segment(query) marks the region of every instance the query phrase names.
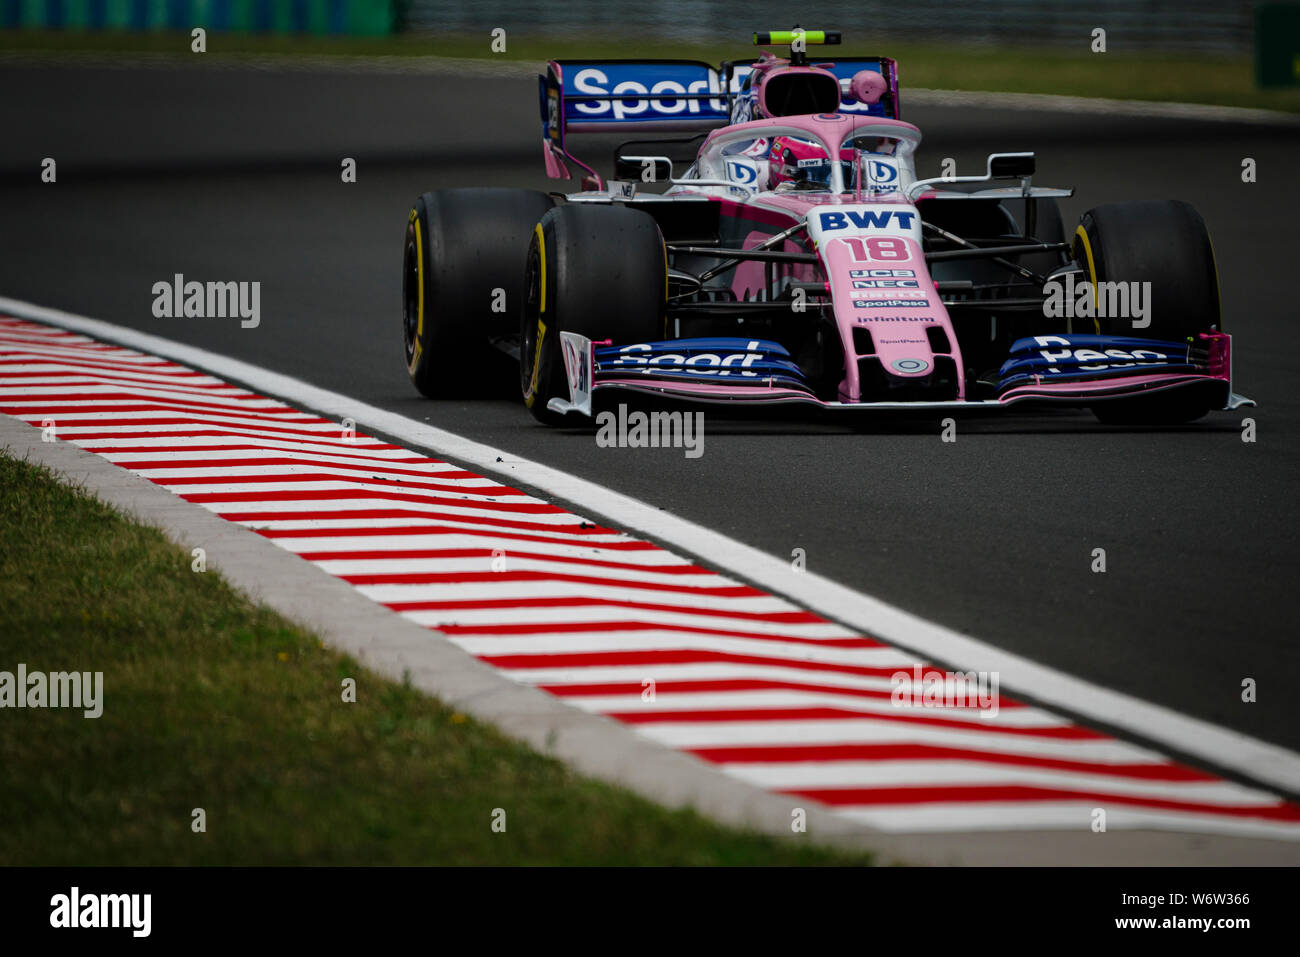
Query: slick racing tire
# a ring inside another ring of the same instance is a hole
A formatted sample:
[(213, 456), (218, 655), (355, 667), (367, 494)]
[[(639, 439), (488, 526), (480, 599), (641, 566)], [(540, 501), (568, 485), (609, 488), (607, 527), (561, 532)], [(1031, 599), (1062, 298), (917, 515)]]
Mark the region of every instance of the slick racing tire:
[(525, 260), (532, 229), (555, 202), (548, 194), (522, 189), (468, 188), (426, 192), (415, 201), (406, 226), (403, 267), (403, 333), (406, 365), (412, 382), (423, 395), (436, 399), (480, 394), (491, 384), (493, 364), (500, 361), (490, 343), (516, 334), (523, 293)]
[(552, 425), (564, 417), (547, 408), (551, 398), (569, 398), (568, 382), (560, 346), (560, 332), (575, 332), (595, 341), (611, 340), (616, 346), (663, 339), (667, 280), (665, 245), (656, 221), (645, 212), (618, 206), (572, 204), (553, 207), (537, 225), (527, 252), (524, 295), (520, 331), (520, 384), (525, 404), (537, 420)]
[[(1072, 241), (1074, 258), (1094, 287), (1099, 282), (1150, 283), (1147, 304), (1149, 325), (1135, 329), (1130, 318), (1112, 317), (1074, 321), (1073, 332), (1105, 334), (1195, 344), (1198, 334), (1221, 329), (1220, 295), (1213, 249), (1203, 219), (1190, 204), (1178, 201), (1145, 201), (1099, 205), (1083, 215)], [(1209, 411), (1206, 390), (1190, 389), (1100, 402), (1092, 410), (1101, 421), (1109, 424), (1156, 425), (1193, 421)]]

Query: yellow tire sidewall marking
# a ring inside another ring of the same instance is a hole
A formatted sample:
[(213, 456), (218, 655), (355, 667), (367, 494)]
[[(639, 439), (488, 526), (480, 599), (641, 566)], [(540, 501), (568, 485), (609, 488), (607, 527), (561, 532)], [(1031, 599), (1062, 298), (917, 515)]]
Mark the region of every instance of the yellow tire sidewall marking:
[(424, 262), (422, 242), (422, 232), (418, 212), (413, 209), (410, 215), (410, 220), (414, 225), (417, 250), (417, 322), (416, 341), (413, 349), (410, 369), (414, 372), (418, 367), (422, 352), (423, 325), (425, 308), (424, 299)]
[(538, 328), (530, 380), (525, 396), (525, 405), (531, 409), (535, 403), (540, 373), (540, 365), (547, 328), (543, 318), (546, 310), (546, 259), (543, 227), (538, 223), (535, 227), (539, 256), (539, 280), (540, 286)]
[(535, 234), (538, 242), (539, 258), (540, 293), (539, 298), (539, 315), (544, 315), (546, 311), (546, 295), (547, 291), (546, 276), (546, 259), (544, 239), (544, 234), (540, 221), (535, 227)]
[(546, 325), (539, 317), (538, 324), (538, 330), (530, 381), (525, 397), (525, 403), (528, 408), (532, 408), (536, 400), (540, 368), (540, 364), (546, 331)]
[[(1082, 224), (1077, 226), (1075, 236), (1081, 239), (1085, 253), (1092, 292), (1095, 316), (1098, 306), (1097, 273), (1088, 235)], [(1093, 320), (1096, 334), (1100, 334), (1100, 326), (1099, 319), (1095, 318)]]

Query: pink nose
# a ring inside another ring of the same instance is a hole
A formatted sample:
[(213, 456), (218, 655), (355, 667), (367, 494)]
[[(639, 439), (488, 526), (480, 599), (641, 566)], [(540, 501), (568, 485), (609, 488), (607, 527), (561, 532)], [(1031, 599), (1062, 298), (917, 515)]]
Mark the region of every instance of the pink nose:
[(867, 69), (854, 74), (849, 85), (849, 92), (852, 98), (865, 104), (876, 104), (886, 91), (887, 87), (884, 77), (879, 73)]

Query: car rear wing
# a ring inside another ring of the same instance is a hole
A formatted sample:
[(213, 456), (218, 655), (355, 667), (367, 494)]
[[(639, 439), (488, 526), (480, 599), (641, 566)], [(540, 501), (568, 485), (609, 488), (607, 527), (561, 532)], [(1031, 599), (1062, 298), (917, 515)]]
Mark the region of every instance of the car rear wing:
[[(546, 172), (551, 178), (570, 179), (568, 162), (586, 171), (598, 190), (605, 187), (597, 172), (568, 152), (568, 133), (637, 132), (703, 132), (732, 123), (732, 107), (753, 68), (753, 61), (727, 61), (718, 69), (703, 61), (663, 59), (550, 60), (546, 74), (538, 77)], [(892, 58), (850, 58), (824, 65), (841, 80), (841, 111), (898, 119), (897, 68)], [(863, 69), (882, 73), (888, 89), (878, 104), (858, 103), (849, 92), (849, 79)]]
[(701, 61), (660, 59), (652, 60), (613, 60), (549, 61), (546, 74), (538, 77), (547, 172), (552, 178), (570, 179), (565, 160), (585, 169), (595, 180), (598, 188), (604, 188), (598, 173), (568, 153), (567, 134), (624, 131), (706, 131), (726, 125), (729, 120), (729, 96), (722, 86), (720, 74), (714, 67)]
[(687, 60), (592, 60), (584, 61), (550, 61), (546, 75), (540, 78), (544, 110), (542, 118), (548, 137), (563, 142), (565, 132), (599, 132), (613, 130), (700, 131), (727, 124), (729, 118), (728, 101), (718, 70), (704, 62)]

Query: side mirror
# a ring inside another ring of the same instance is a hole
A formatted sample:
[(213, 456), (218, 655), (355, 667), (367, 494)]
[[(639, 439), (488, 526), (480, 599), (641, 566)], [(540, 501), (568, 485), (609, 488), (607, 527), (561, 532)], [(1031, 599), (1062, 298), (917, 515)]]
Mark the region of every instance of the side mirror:
[(988, 174), (990, 178), (1023, 178), (1032, 176), (1036, 169), (1035, 153), (1030, 152), (1020, 153), (1000, 153), (990, 154), (988, 158)]
[(630, 156), (618, 156), (615, 161), (615, 177), (620, 180), (628, 180), (648, 183), (671, 182), (673, 169), (672, 160), (665, 156)]

